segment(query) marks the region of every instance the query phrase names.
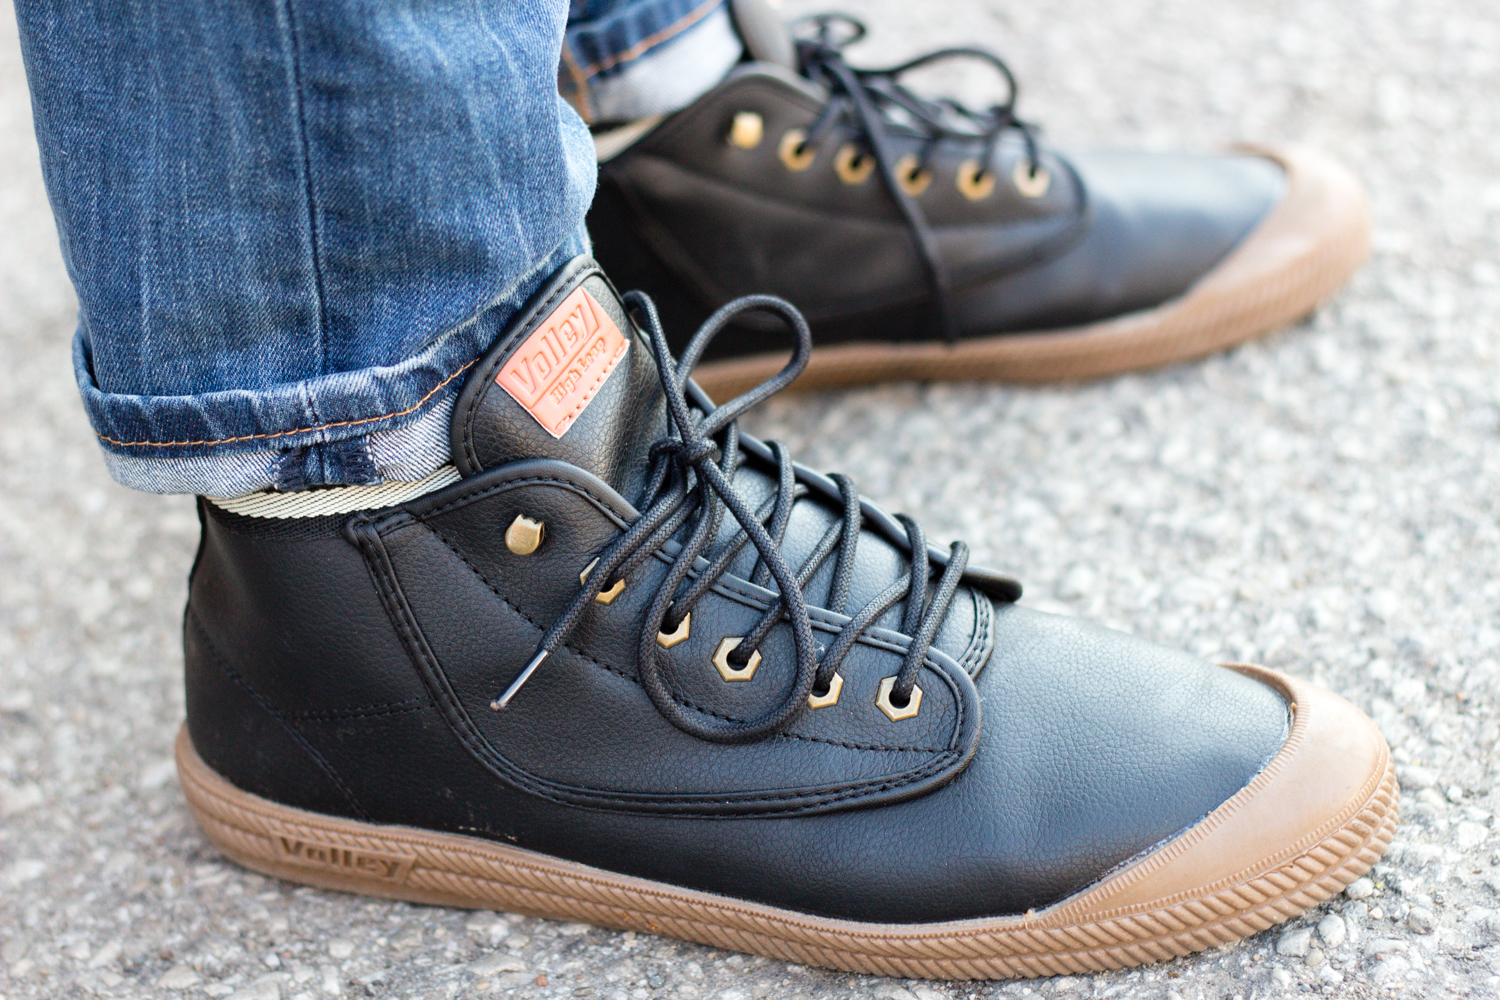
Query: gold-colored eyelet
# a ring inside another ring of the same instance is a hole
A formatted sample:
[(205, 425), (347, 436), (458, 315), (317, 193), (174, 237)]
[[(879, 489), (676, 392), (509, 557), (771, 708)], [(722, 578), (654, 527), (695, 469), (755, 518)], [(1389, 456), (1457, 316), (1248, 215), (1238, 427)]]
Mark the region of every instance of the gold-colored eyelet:
[(1022, 159), (1017, 161), (1012, 172), (1012, 180), (1018, 192), (1025, 197), (1033, 199), (1040, 198), (1046, 194), (1050, 187), (1050, 173), (1043, 167), (1038, 165), (1033, 173), (1029, 160)]
[[(595, 601), (601, 604), (608, 605), (624, 591), (626, 585), (625, 580), (619, 579), (611, 587), (596, 596)], [(587, 578), (598, 562), (598, 557), (585, 567), (580, 574), (580, 584), (586, 584)]]
[(658, 632), (657, 641), (662, 648), (670, 648), (688, 639), (690, 634), (691, 613), (685, 615), (680, 623), (672, 633)]
[(730, 145), (747, 150), (756, 148), (762, 141), (764, 134), (764, 123), (761, 115), (752, 111), (740, 111), (733, 116), (727, 141)]
[(725, 682), (748, 681), (752, 679), (762, 659), (758, 649), (752, 652), (748, 661), (743, 667), (736, 667), (728, 662), (728, 654), (739, 645), (744, 637), (727, 637), (722, 640), (711, 660)]
[(919, 169), (918, 159), (910, 153), (899, 158), (894, 167), (894, 172), (898, 182), (904, 191), (912, 197), (918, 197), (926, 191), (933, 178), (932, 171), (925, 169)]
[(957, 189), (970, 201), (980, 201), (986, 199), (993, 193), (995, 186), (995, 178), (994, 173), (983, 168), (978, 161), (973, 159), (962, 162), (957, 171), (956, 181)]
[(788, 170), (795, 172), (804, 171), (810, 167), (816, 158), (816, 149), (806, 143), (806, 132), (801, 129), (791, 129), (784, 134), (779, 144), (779, 157)]
[(842, 675), (836, 672), (830, 680), (828, 690), (821, 695), (809, 693), (807, 704), (810, 709), (818, 709), (832, 706), (837, 704), (843, 685)]
[(842, 182), (851, 186), (859, 185), (869, 178), (875, 167), (875, 160), (872, 154), (864, 152), (850, 142), (840, 147), (834, 161), (835, 171)]
[(528, 556), (538, 549), (545, 537), (545, 524), (519, 513), (504, 534), (505, 542), (509, 551), (518, 556)]
[(891, 702), (891, 696), (896, 677), (891, 676), (883, 679), (880, 684), (876, 701), (877, 707), (893, 722), (900, 721), (914, 717), (918, 714), (922, 698), (921, 688), (914, 685), (909, 699), (905, 705), (898, 707)]

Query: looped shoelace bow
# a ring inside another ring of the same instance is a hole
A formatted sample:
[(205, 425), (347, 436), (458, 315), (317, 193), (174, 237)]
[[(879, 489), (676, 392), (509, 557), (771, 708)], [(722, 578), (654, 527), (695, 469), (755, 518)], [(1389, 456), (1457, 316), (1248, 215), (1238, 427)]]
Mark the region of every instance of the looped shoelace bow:
[[(889, 696), (895, 706), (907, 705), (923, 663), (956, 592), (969, 556), (963, 542), (952, 543), (948, 565), (928, 598), (930, 566), (925, 538), (916, 522), (900, 514), (911, 550), (909, 574), (895, 581), (851, 617), (818, 659), (804, 589), (821, 565), (838, 553), (825, 605), (838, 614), (846, 613), (863, 517), (859, 495), (847, 477), (835, 476), (843, 503), (842, 517), (832, 524), (795, 573), (780, 552), (795, 501), (806, 494), (784, 445), (770, 442), (776, 465), (776, 492), (757, 511), (733, 487), (741, 460), (737, 420), (742, 414), (789, 385), (805, 367), (812, 347), (808, 323), (791, 304), (771, 296), (747, 296), (726, 304), (703, 323), (675, 364), (653, 301), (638, 291), (623, 296), (649, 333), (668, 410), (668, 435), (651, 445), (649, 469), (636, 520), (606, 547), (568, 608), (546, 631), (532, 660), (490, 707), (503, 709), (540, 664), (568, 638), (598, 594), (631, 574), (692, 522), (643, 620), (639, 652), (639, 678), (657, 710), (678, 728), (701, 739), (724, 743), (752, 742), (782, 730), (805, 706), (809, 693), (826, 693), (836, 671), (861, 635), (888, 610), (906, 598), (902, 631), (912, 639)], [(775, 591), (778, 598), (728, 656), (731, 666), (744, 667), (773, 627), (783, 620), (790, 625), (796, 662), (795, 679), (786, 697), (753, 720), (731, 720), (688, 711), (664, 679), (658, 633), (674, 634), (695, 605), (723, 575), (747, 542), (759, 553), (750, 582)], [(711, 340), (737, 316), (755, 310), (781, 316), (798, 338), (792, 358), (778, 374), (724, 405), (715, 406), (687, 379)], [(689, 583), (697, 562), (717, 540), (726, 511), (741, 528)]]
[[(859, 69), (846, 63), (842, 48), (865, 37), (866, 26), (853, 16), (823, 13), (798, 20), (796, 26), (812, 26), (814, 35), (795, 41), (802, 74), (826, 88), (830, 95), (797, 151), (819, 144), (838, 123), (848, 121), (859, 129), (868, 148), (860, 153), (873, 156), (880, 175), (908, 225), (932, 287), (943, 335), (950, 344), (959, 336), (950, 301), (951, 280), (921, 208), (902, 185), (896, 169), (897, 157), (891, 147), (889, 118), (893, 110), (924, 138), (912, 175), (926, 171), (932, 150), (944, 139), (979, 143), (981, 177), (990, 171), (993, 154), (1004, 133), (1013, 129), (1023, 137), (1030, 176), (1034, 179), (1042, 165), (1035, 127), (1015, 116), (1018, 82), (1003, 60), (986, 50), (970, 47), (946, 47), (889, 68)], [(905, 73), (937, 62), (957, 58), (976, 59), (996, 69), (1006, 84), (1006, 100), (984, 109), (973, 109), (952, 98), (932, 100), (917, 96), (899, 81)], [(839, 25), (848, 30), (840, 34), (835, 30)]]

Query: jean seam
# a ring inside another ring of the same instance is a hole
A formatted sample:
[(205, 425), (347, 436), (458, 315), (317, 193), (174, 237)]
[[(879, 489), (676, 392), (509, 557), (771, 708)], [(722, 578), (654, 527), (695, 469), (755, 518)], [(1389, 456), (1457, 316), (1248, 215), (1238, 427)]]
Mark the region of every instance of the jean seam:
[(293, 100), (297, 116), (298, 134), (304, 176), (308, 231), (318, 315), (317, 333), (320, 358), (319, 374), (327, 374), (329, 370), (326, 303), (321, 262), (318, 217), (317, 213), (303, 90), (301, 45), (292, 0), (283, 0), (282, 8), (286, 18), (291, 70), (293, 81)]
[(582, 80), (588, 80), (599, 73), (639, 58), (652, 49), (678, 35), (720, 6), (723, 0), (707, 0), (675, 22), (647, 37), (619, 54), (609, 56), (580, 70)]
[(588, 92), (588, 79), (583, 73), (576, 59), (566, 42), (562, 48), (562, 58), (572, 82), (576, 100), (570, 101), (586, 124), (592, 123), (594, 116)]
[(359, 425), (404, 417), (420, 409), (434, 396), (474, 365), (477, 361), (471, 360), (446, 378), (410, 407), (403, 410), (372, 417), (326, 423), (283, 431), (252, 434), (214, 440), (178, 441), (165, 442), (147, 441), (121, 441), (95, 431), (96, 435), (103, 442), (120, 447), (180, 447), (215, 446), (253, 440), (269, 440), (342, 427)]

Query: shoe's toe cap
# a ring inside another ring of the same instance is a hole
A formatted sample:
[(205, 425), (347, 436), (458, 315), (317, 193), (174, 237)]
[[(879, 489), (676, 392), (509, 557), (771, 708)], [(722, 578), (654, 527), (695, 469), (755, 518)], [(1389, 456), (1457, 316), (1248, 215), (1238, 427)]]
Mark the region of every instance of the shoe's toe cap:
[(985, 330), (1044, 328), (1085, 323), (1156, 306), (1183, 293), (1224, 259), (1275, 210), (1288, 190), (1288, 174), (1278, 159), (1254, 154), (1214, 155), (1105, 151), (1068, 154), (1088, 195), (1083, 232), (1066, 253), (963, 294), (959, 303), (968, 325)]
[(1116, 262), (1108, 291), (1132, 308), (1150, 305), (1180, 293), (1220, 261), (1275, 209), (1287, 191), (1287, 173), (1276, 159), (1250, 154), (1207, 155), (1136, 152), (1093, 152), (1074, 155), (1072, 161), (1085, 180), (1094, 224), (1088, 240), (1116, 252), (1109, 255)]
[(1159, 927), (1158, 945), (1176, 954), (1211, 946), (1269, 927), (1327, 898), (1368, 870), (1388, 845), (1397, 820), (1398, 790), (1386, 742), (1371, 721), (1345, 700), (1317, 686), (1258, 667), (1237, 666), (1240, 671), (1279, 691), (1292, 707), (1293, 721), (1289, 738), (1271, 763), (1250, 783), (1184, 833), (1092, 887), (1050, 909), (1045, 922), (1065, 925), (1119, 921)]

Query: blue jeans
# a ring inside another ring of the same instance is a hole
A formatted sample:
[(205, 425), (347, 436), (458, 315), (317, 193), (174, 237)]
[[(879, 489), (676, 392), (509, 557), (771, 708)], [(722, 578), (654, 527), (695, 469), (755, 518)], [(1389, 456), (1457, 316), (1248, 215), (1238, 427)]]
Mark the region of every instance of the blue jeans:
[(139, 490), (231, 496), (262, 489), (417, 480), (448, 461), (447, 418), (466, 372), (545, 276), (588, 246), (582, 224), (597, 173), (590, 135), (575, 106), (599, 120), (667, 109), (681, 96), (682, 58), (728, 28), (722, 0), (574, 0), (570, 29), (568, 0), (344, 0), (195, 3), (173, 0), (16, 1), (45, 179), (80, 308), (73, 363), (86, 408), (114, 478)]

